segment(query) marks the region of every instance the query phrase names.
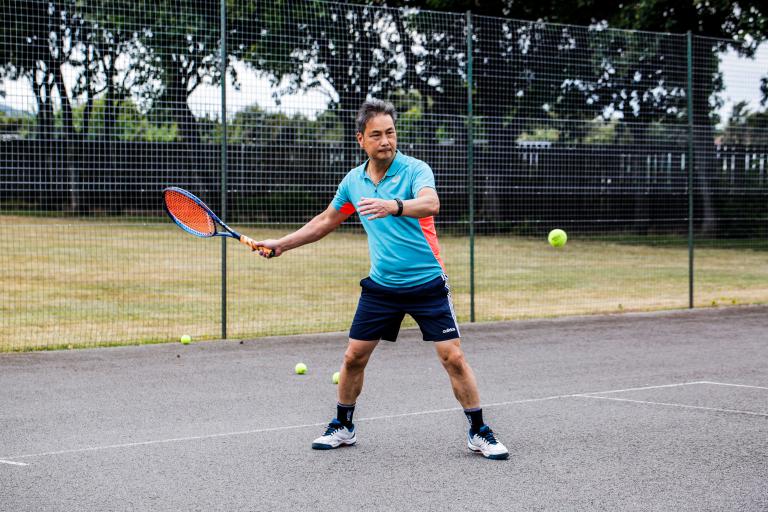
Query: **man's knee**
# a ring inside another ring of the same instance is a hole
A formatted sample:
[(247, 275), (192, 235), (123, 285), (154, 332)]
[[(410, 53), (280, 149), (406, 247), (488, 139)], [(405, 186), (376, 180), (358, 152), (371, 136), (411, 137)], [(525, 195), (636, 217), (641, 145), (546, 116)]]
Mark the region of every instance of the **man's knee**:
[(450, 350), (441, 352), (440, 355), (441, 362), (447, 371), (452, 374), (459, 374), (463, 373), (466, 367), (466, 361), (463, 352), (460, 348), (457, 347)]
[(357, 371), (364, 369), (370, 356), (370, 352), (357, 350), (349, 346), (344, 355), (344, 359), (343, 363), (348, 370)]

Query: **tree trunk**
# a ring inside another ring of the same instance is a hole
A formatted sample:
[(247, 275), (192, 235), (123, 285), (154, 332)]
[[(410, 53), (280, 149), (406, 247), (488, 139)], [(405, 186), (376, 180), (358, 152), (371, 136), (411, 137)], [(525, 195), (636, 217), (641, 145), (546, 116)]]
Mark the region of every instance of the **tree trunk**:
[(343, 156), (342, 160), (346, 170), (348, 170), (358, 165), (359, 161), (367, 157), (361, 154), (356, 141), (356, 137), (355, 114), (365, 100), (366, 93), (360, 93), (343, 91), (339, 91), (339, 103), (336, 108), (339, 114), (339, 122), (341, 122), (343, 131), (342, 142), (342, 152)]
[(112, 48), (110, 48), (107, 55), (104, 60), (106, 79), (106, 89), (105, 100), (103, 115), (103, 128), (102, 139), (109, 141), (116, 139), (117, 117), (117, 111), (115, 103), (115, 87), (114, 83), (115, 67), (115, 62), (116, 56)]
[(65, 87), (62, 68), (63, 62), (61, 63), (56, 63), (54, 75), (55, 79), (55, 85), (58, 90), (61, 99), (62, 109), (63, 133), (65, 140), (72, 140), (76, 132), (74, 125), (72, 107), (71, 101), (68, 95)]
[[(693, 51), (693, 110), (694, 132), (694, 189), (695, 197), (699, 202), (695, 207), (701, 217), (700, 232), (703, 236), (710, 236), (716, 232), (718, 224), (712, 202), (712, 189), (711, 184), (715, 177), (715, 164), (716, 160), (714, 140), (714, 129), (713, 122), (709, 117), (711, 109), (709, 98), (713, 91), (712, 77), (716, 75), (719, 66), (718, 59), (710, 48), (705, 51)], [(698, 81), (695, 77), (707, 77)]]
[(75, 129), (71, 101), (66, 91), (62, 69), (63, 63), (57, 63), (55, 74), (56, 85), (61, 99), (63, 119), (63, 142), (62, 146), (63, 164), (69, 185), (69, 190), (67, 207), (70, 212), (75, 213), (81, 213), (81, 205), (79, 189), (80, 187), (80, 179), (78, 166), (74, 159), (73, 146), (78, 143), (79, 138)]
[(188, 78), (182, 74), (184, 72), (179, 72), (176, 76), (172, 78), (166, 91), (167, 99), (166, 108), (170, 110), (171, 115), (176, 122), (179, 136), (183, 142), (198, 144), (200, 140), (196, 119), (187, 102), (189, 94), (187, 90)]
[[(48, 85), (48, 74), (44, 67), (39, 67), (31, 79), (35, 93), (38, 108), (37, 123), (37, 138), (45, 140), (54, 136), (54, 115), (50, 92)], [(42, 75), (38, 83), (37, 72)]]
[(91, 46), (87, 44), (85, 53), (86, 59), (84, 71), (85, 79), (85, 86), (86, 102), (83, 114), (83, 118), (80, 135), (81, 140), (84, 141), (88, 138), (90, 130), (90, 120), (93, 104), (91, 68), (90, 67), (92, 63), (91, 54)]

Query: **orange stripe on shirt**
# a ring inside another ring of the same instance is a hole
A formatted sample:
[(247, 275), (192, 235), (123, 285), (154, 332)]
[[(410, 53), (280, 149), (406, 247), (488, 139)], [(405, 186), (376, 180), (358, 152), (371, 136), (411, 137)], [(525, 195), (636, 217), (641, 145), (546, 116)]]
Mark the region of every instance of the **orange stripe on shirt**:
[(436, 259), (442, 268), (444, 272), (446, 271), (445, 266), (440, 256), (440, 248), (438, 240), (433, 216), (418, 219), (423, 233)]
[(339, 212), (346, 215), (350, 215), (356, 212), (355, 208), (351, 202), (347, 202), (340, 208)]

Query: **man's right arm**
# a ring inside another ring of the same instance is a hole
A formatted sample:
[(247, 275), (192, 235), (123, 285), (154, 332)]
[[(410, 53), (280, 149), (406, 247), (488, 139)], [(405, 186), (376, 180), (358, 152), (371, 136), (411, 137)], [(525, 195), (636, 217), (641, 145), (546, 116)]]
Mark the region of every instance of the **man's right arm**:
[[(287, 251), (319, 240), (334, 230), (346, 220), (351, 215), (348, 213), (344, 213), (335, 209), (334, 205), (329, 205), (327, 209), (316, 216), (298, 230), (277, 240), (271, 240), (255, 241), (251, 246), (252, 250), (258, 250), (258, 247), (266, 247), (271, 249), (275, 252), (271, 256), (278, 256)], [(260, 251), (259, 252), (262, 256), (269, 257)]]

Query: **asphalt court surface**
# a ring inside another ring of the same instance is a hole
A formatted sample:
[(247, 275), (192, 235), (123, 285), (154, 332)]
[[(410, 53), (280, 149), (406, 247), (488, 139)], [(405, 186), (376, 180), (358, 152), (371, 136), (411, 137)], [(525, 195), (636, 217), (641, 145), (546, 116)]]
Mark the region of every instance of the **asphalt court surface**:
[[(0, 355), (0, 511), (99, 510), (768, 510), (768, 307), (742, 307), (647, 314), (632, 314), (462, 326), (465, 352), (478, 377), (486, 418), (512, 453), (508, 461), (489, 461), (466, 450), (466, 423), (432, 347), (414, 331), (405, 331), (396, 344), (382, 342), (371, 359), (355, 417), (359, 438), (357, 446), (322, 453), (308, 448), (334, 411), (336, 387), (331, 383), (346, 344), (344, 333), (221, 342)], [(300, 360), (310, 366), (307, 376), (293, 375), (293, 366)]]

